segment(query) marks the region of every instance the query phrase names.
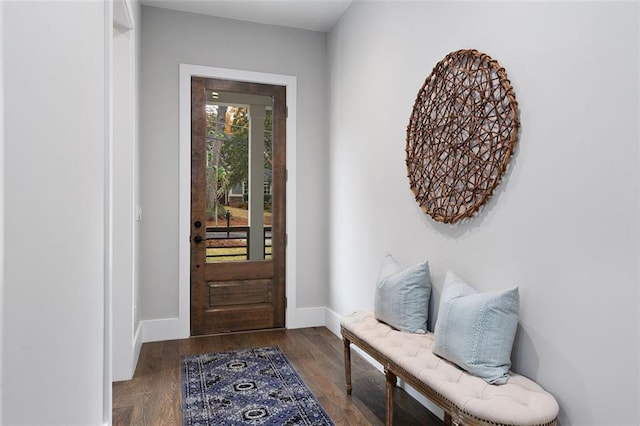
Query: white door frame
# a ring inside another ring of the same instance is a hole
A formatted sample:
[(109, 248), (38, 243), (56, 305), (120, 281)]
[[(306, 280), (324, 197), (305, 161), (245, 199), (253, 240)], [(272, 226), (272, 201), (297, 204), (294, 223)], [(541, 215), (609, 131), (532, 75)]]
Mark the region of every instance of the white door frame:
[(146, 342), (190, 337), (190, 219), (191, 203), (190, 199), (191, 185), (191, 77), (194, 76), (286, 86), (287, 90), (286, 97), (288, 112), (286, 128), (286, 160), (288, 176), (286, 188), (286, 230), (288, 237), (286, 260), (286, 294), (288, 302), (286, 313), (286, 323), (289, 328), (299, 327), (296, 312), (296, 156), (296, 116), (297, 78), (293, 76), (255, 72), (186, 64), (180, 64), (179, 80), (180, 106), (179, 217), (178, 247), (179, 253), (178, 283), (179, 287), (178, 318), (161, 320), (145, 321), (143, 339)]

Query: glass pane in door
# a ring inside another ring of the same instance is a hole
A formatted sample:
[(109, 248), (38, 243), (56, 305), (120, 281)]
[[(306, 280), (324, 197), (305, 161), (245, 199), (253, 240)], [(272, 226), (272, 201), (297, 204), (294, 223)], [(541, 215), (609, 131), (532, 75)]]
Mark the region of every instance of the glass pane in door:
[(207, 130), (206, 135), (207, 164), (206, 169), (206, 245), (206, 259), (208, 263), (269, 259), (271, 255), (272, 169), (272, 98), (262, 96), (252, 96), (230, 93), (208, 92), (206, 107)]

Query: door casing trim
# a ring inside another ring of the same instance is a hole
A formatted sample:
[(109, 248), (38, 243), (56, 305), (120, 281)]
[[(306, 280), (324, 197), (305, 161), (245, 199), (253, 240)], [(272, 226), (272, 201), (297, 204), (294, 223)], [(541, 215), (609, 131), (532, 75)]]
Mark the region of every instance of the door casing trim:
[(286, 98), (288, 109), (286, 132), (287, 146), (286, 150), (288, 178), (286, 186), (287, 197), (286, 202), (286, 230), (288, 237), (286, 260), (286, 295), (288, 302), (286, 313), (286, 323), (288, 328), (296, 328), (304, 326), (296, 319), (300, 316), (295, 314), (296, 308), (296, 121), (297, 77), (293, 76), (246, 71), (187, 64), (180, 64), (179, 84), (180, 88), (180, 140), (179, 163), (179, 230), (178, 235), (179, 267), (178, 319), (156, 320), (145, 324), (144, 342), (190, 337), (190, 222), (191, 208), (190, 204), (191, 180), (191, 77), (195, 76), (286, 86)]

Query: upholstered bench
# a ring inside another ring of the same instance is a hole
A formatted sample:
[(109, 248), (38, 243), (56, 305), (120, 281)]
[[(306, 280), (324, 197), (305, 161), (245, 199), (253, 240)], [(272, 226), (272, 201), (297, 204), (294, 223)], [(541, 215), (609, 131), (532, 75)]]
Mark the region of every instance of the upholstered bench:
[(393, 417), (393, 396), (397, 378), (399, 377), (445, 411), (445, 423), (449, 425), (500, 425), (537, 426), (556, 425), (559, 407), (554, 397), (529, 378), (510, 372), (506, 384), (493, 385), (464, 371), (453, 364), (433, 354), (431, 349), (434, 341), (433, 333), (422, 334), (401, 332), (377, 320), (372, 311), (361, 311), (344, 317), (341, 321), (341, 331), (344, 341), (345, 372), (347, 393), (351, 394), (351, 343), (355, 344), (383, 366), (386, 377), (386, 424), (391, 426)]

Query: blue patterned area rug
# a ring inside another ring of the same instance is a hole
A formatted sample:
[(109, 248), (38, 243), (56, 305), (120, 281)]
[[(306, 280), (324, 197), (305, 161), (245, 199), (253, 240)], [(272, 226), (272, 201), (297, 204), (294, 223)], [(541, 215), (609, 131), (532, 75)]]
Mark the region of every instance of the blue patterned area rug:
[(184, 425), (194, 426), (217, 425), (333, 425), (329, 417), (307, 386), (277, 346), (182, 357)]

